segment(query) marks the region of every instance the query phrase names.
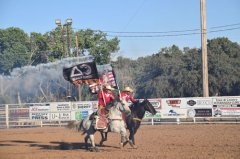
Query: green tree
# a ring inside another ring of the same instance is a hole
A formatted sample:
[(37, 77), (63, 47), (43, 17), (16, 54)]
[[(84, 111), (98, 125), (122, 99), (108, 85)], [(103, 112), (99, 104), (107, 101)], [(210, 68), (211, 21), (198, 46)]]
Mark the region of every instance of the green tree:
[(47, 39), (47, 37), (39, 33), (32, 32), (30, 37), (31, 53), (31, 63), (32, 65), (36, 65), (41, 63), (45, 63), (49, 62), (48, 57), (50, 53), (49, 49), (49, 45)]
[(0, 30), (0, 74), (10, 74), (13, 68), (20, 67), (24, 66), (28, 64), (30, 55), (29, 46), (29, 38), (27, 34), (22, 30), (18, 28), (11, 27), (4, 30)]
[(78, 40), (78, 44), (80, 51), (81, 54), (86, 55), (84, 54), (89, 54), (95, 57), (96, 62), (99, 64), (103, 64), (110, 63), (111, 59), (111, 54), (119, 50), (119, 42), (118, 38), (114, 38), (109, 40), (107, 38), (107, 34), (100, 31), (94, 31), (90, 29), (86, 29), (88, 30), (81, 30), (77, 32)]

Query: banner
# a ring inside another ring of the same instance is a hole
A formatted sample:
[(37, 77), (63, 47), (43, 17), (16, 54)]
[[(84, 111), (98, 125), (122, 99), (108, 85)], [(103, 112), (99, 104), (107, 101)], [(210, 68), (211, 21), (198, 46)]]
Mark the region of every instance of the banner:
[(64, 79), (74, 84), (74, 85), (78, 85), (83, 83), (87, 84), (98, 83), (99, 80), (98, 73), (95, 62), (93, 60), (92, 62), (82, 63), (79, 64), (71, 67), (69, 68), (65, 68), (63, 69), (63, 73)]
[(111, 87), (116, 88), (117, 88), (117, 84), (115, 74), (113, 69), (111, 65), (110, 64), (106, 64), (104, 65), (97, 65), (97, 69), (98, 73), (99, 81), (95, 82), (96, 83), (92, 82), (93, 83), (89, 84), (89, 87), (91, 91), (91, 93), (97, 93), (100, 89), (101, 85), (99, 84), (106, 85), (111, 85)]

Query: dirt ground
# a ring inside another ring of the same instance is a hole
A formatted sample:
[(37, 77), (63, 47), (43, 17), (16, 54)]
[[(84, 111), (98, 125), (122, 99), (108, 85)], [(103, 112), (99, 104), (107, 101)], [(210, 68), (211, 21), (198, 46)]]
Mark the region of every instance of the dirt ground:
[[(119, 134), (109, 133), (108, 140), (100, 150), (99, 152), (89, 152), (84, 149), (84, 137), (78, 132), (61, 127), (28, 128), (4, 129), (0, 129), (0, 158), (3, 159), (145, 159), (149, 158), (154, 159), (214, 159), (240, 159), (240, 124), (206, 124), (204, 125), (170, 125), (148, 126), (141, 126), (136, 135), (136, 141), (137, 149), (134, 149), (127, 145), (122, 149), (119, 148), (119, 144), (120, 138)], [(96, 133), (96, 142), (99, 143), (100, 137), (99, 133)]]

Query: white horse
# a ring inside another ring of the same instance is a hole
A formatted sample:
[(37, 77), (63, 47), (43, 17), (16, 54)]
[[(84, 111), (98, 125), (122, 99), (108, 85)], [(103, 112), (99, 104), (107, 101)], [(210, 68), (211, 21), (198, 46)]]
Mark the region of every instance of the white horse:
[[(68, 128), (72, 128), (75, 127), (79, 130), (84, 132), (82, 133), (87, 135), (85, 135), (85, 147), (88, 151), (89, 150), (88, 145), (88, 140), (90, 140), (92, 147), (90, 150), (94, 151), (98, 151), (98, 148), (96, 147), (94, 135), (96, 131), (98, 131), (102, 132), (101, 135), (104, 133), (111, 132), (118, 133), (121, 135), (121, 139), (120, 148), (121, 148), (128, 143), (133, 147), (133, 144), (130, 142), (129, 141), (126, 128), (126, 125), (123, 119), (122, 118), (122, 112), (125, 113), (129, 114), (130, 112), (128, 105), (116, 100), (110, 105), (106, 107), (109, 109), (109, 115), (108, 117), (109, 121), (109, 125), (107, 128), (103, 129), (97, 129), (95, 128), (96, 120), (92, 119), (91, 115), (90, 115), (86, 118), (80, 121), (73, 121), (68, 123)], [(101, 146), (103, 142), (103, 139), (100, 143)]]

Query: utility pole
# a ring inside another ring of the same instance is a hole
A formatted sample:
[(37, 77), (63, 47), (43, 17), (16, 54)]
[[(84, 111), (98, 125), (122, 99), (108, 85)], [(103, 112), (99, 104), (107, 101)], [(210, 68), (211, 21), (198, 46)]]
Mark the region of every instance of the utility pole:
[(209, 93), (208, 80), (208, 67), (207, 50), (207, 45), (206, 28), (206, 0), (200, 0), (200, 6), (201, 12), (200, 10), (201, 16), (201, 37), (202, 53), (202, 67), (203, 83), (203, 97), (209, 97)]
[[(75, 56), (77, 56), (75, 57), (80, 56), (78, 49), (79, 49), (78, 46), (78, 36), (76, 31), (75, 36), (75, 41), (76, 51)], [(78, 100), (81, 101), (82, 99), (82, 85), (79, 85), (78, 88)]]

